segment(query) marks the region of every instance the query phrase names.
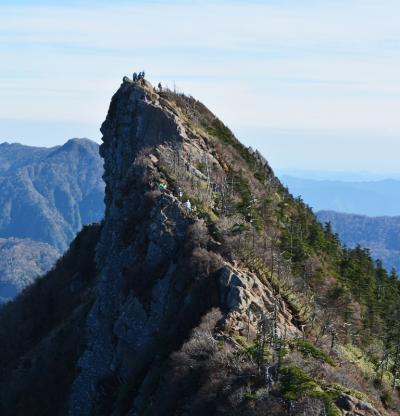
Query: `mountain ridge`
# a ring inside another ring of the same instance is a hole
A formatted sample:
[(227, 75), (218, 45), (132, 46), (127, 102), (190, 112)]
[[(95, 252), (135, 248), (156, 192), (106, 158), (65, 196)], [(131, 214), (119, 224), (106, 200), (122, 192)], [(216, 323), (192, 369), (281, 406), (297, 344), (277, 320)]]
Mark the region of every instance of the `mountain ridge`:
[[(194, 98), (168, 91), (157, 91), (145, 79), (133, 82), (126, 77), (112, 99), (106, 119), (101, 128), (103, 136), (100, 151), (105, 163), (106, 207), (104, 223), (85, 227), (53, 270), (0, 311), (0, 336), (6, 341), (0, 345), (0, 402), (3, 415), (30, 413), (34, 415), (229, 415), (296, 415), (363, 416), (395, 415), (399, 408), (397, 398), (389, 393), (392, 379), (379, 366), (384, 346), (374, 332), (380, 329), (391, 334), (385, 346), (392, 349), (398, 327), (384, 316), (395, 313), (398, 298), (390, 298), (400, 287), (363, 252), (344, 249), (328, 227), (323, 228), (305, 204), (288, 193), (259, 154), (243, 146), (217, 117)], [(32, 299), (40, 300), (40, 308), (34, 312)], [(393, 360), (394, 378), (397, 367)]]
[[(3, 191), (0, 196), (1, 200), (2, 212), (0, 226), (0, 235), (4, 237), (15, 237), (20, 238), (33, 237), (37, 240), (54, 245), (58, 250), (63, 250), (67, 247), (67, 243), (73, 238), (76, 231), (81, 228), (82, 224), (79, 213), (73, 201), (63, 200), (64, 196), (68, 199), (67, 192), (74, 192), (74, 199), (84, 205), (86, 197), (92, 197), (84, 189), (80, 189), (81, 178), (85, 178), (98, 190), (99, 208), (95, 206), (93, 208), (101, 212), (102, 186), (100, 174), (102, 168), (100, 160), (97, 156), (97, 144), (87, 145), (91, 142), (68, 141), (64, 146), (51, 148), (45, 157), (32, 164), (28, 163), (21, 167), (15, 172), (1, 176), (0, 179)], [(23, 205), (32, 207), (39, 215), (32, 215), (32, 219), (42, 217), (42, 221), (47, 221), (49, 225), (41, 230), (33, 231), (35, 235), (27, 235), (27, 231), (31, 228), (27, 221), (27, 215), (20, 199), (23, 193), (30, 200)], [(13, 188), (20, 192), (16, 199), (13, 195)], [(89, 152), (92, 157), (92, 161), (85, 158)], [(54, 184), (54, 189), (48, 188), (48, 183)], [(18, 217), (14, 219), (12, 209)], [(72, 204), (70, 207), (64, 204)], [(88, 166), (84, 164), (90, 162)]]
[[(13, 250), (6, 250), (3, 243), (2, 250), (3, 258), (0, 267), (0, 280), (5, 284), (12, 285), (18, 292), (36, 277), (48, 271), (57, 258), (61, 255), (83, 225), (102, 219), (103, 203), (102, 163), (98, 151), (98, 145), (87, 139), (71, 139), (63, 145), (49, 148), (39, 148), (16, 144), (0, 144), (0, 236), (14, 246)], [(10, 261), (13, 261), (15, 272), (9, 267)], [(19, 252), (19, 260), (12, 253)], [(42, 257), (47, 249), (48, 257)]]
[[(4, 142), (0, 144), (0, 173), (4, 173), (7, 171), (16, 169), (23, 166), (37, 161), (44, 157), (53, 151), (58, 146), (49, 148), (43, 147), (37, 147), (29, 146), (18, 143), (12, 143)], [(24, 155), (29, 152), (28, 158)]]

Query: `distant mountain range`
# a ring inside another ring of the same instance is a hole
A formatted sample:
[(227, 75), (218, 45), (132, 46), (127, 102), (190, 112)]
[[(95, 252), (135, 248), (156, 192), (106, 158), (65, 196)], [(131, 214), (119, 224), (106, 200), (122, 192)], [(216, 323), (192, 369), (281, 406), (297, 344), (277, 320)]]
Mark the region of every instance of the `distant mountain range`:
[(300, 178), (287, 175), (281, 177), (282, 182), (288, 187), (290, 192), (295, 196), (301, 196), (304, 201), (316, 211), (326, 210), (330, 210), (347, 213), (353, 213), (370, 216), (395, 216), (400, 215), (400, 180), (388, 179), (373, 181), (356, 182), (332, 180), (320, 180)]
[(13, 296), (37, 276), (42, 274), (50, 268), (84, 224), (100, 221), (103, 216), (104, 208), (103, 196), (105, 188), (102, 179), (103, 166), (99, 153), (98, 144), (86, 139), (72, 139), (63, 145), (50, 148), (41, 148), (5, 143), (0, 144), (0, 298)]
[(279, 178), (285, 178), (285, 176), (315, 180), (350, 182), (370, 182), (384, 180), (389, 178), (397, 180), (400, 180), (400, 173), (396, 172), (373, 172), (364, 170), (362, 171), (353, 170), (355, 171), (327, 170), (313, 170), (289, 168), (279, 168), (274, 170)]
[(393, 268), (400, 272), (400, 216), (394, 217), (389, 217), (385, 216), (379, 217), (370, 217), (361, 215), (342, 213), (331, 211), (321, 211), (317, 212), (318, 219), (323, 223), (330, 222), (334, 232), (338, 234), (341, 239), (347, 246), (352, 248), (359, 245), (370, 249), (372, 257), (382, 260), (385, 267), (389, 271)]

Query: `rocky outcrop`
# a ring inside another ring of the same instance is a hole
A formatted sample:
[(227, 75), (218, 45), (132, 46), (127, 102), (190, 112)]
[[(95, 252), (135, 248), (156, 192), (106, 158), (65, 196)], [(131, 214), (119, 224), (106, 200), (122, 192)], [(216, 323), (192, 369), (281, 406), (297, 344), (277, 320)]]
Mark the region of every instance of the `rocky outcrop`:
[[(279, 247), (279, 239), (289, 238), (287, 249), (309, 258), (301, 250), (306, 244), (293, 230), (293, 220), (304, 217), (312, 225), (313, 215), (286, 193), (261, 155), (245, 148), (217, 118), (193, 98), (167, 91), (157, 92), (145, 79), (133, 82), (126, 77), (112, 100), (107, 117), (101, 128), (103, 135), (100, 151), (105, 167), (105, 219), (101, 225), (85, 227), (56, 268), (0, 313), (0, 334), (6, 341), (0, 347), (0, 362), (6, 370), (0, 374), (0, 413), (13, 416), (16, 402), (21, 415), (35, 408), (34, 415), (68, 414), (72, 416), (107, 415), (176, 415), (257, 416), (267, 414), (320, 415), (328, 409), (337, 413), (376, 416), (366, 403), (344, 395), (334, 404), (342, 390), (340, 384), (331, 391), (328, 387), (343, 376), (343, 370), (336, 376), (335, 345), (314, 345), (312, 337), (317, 334), (319, 317), (311, 287), (312, 277), (322, 280), (322, 271), (316, 276), (317, 260), (312, 268), (300, 261), (292, 267), (289, 256)], [(28, 326), (10, 338), (6, 336), (15, 310), (20, 324), (32, 316)], [(324, 242), (324, 233), (315, 220), (312, 237)], [(49, 373), (37, 386), (31, 384), (42, 367)], [(41, 299), (39, 314), (33, 313), (35, 295)], [(57, 398), (49, 404), (46, 390), (57, 391)], [(57, 378), (64, 383), (59, 389), (53, 387)], [(59, 360), (59, 349), (68, 361)], [(309, 250), (317, 257), (319, 248)]]
[[(101, 380), (114, 375), (124, 378), (140, 372), (150, 359), (156, 337), (165, 324), (166, 310), (169, 302), (178, 303), (170, 297), (176, 290), (174, 286), (179, 261), (177, 257), (180, 241), (183, 237), (188, 223), (177, 204), (166, 196), (154, 203), (146, 193), (152, 190), (145, 181), (147, 176), (151, 177), (154, 167), (147, 150), (168, 143), (179, 143), (182, 139), (172, 115), (158, 106), (146, 103), (143, 99), (144, 90), (129, 82), (125, 82), (113, 98), (107, 118), (102, 127), (103, 141), (101, 152), (105, 162), (106, 202), (105, 223), (97, 249), (97, 260), (100, 277), (95, 303), (87, 318), (88, 346), (79, 361), (80, 373), (73, 386), (70, 409), (70, 415), (90, 415), (96, 398), (96, 386)], [(124, 286), (134, 285), (134, 291), (125, 295)], [(132, 363), (131, 355), (142, 358)]]
[(252, 149), (252, 147), (249, 147), (248, 150), (249, 152), (254, 158), (262, 167), (267, 173), (267, 174), (271, 174), (273, 173), (272, 169), (269, 164), (265, 157), (256, 149), (257, 150)]
[(263, 316), (274, 314), (276, 308), (277, 316), (277, 334), (280, 336), (291, 336), (300, 335), (300, 331), (294, 324), (295, 319), (292, 314), (287, 308), (284, 302), (278, 295), (274, 294), (272, 289), (267, 282), (262, 282), (254, 273), (241, 271), (230, 266), (226, 266), (221, 269), (219, 277), (220, 286), (221, 306), (228, 311), (226, 322), (227, 328), (236, 332), (244, 336), (254, 338), (256, 334), (257, 326)]
[[(250, 331), (254, 336), (259, 315), (273, 311), (275, 300), (272, 291), (253, 274), (243, 273), (222, 261), (218, 266), (210, 266), (210, 262), (218, 263), (216, 257), (203, 248), (201, 261), (208, 264), (206, 274), (195, 267), (187, 274), (187, 268), (198, 260), (199, 252), (188, 251), (187, 229), (197, 220), (186, 213), (180, 201), (170, 192), (159, 194), (157, 190), (158, 180), (164, 180), (160, 174), (160, 160), (172, 164), (176, 151), (185, 163), (185, 168), (204, 181), (205, 176), (197, 167), (199, 161), (209, 160), (210, 156), (203, 137), (192, 137), (175, 113), (154, 96), (151, 104), (143, 99), (145, 94), (154, 94), (151, 85), (139, 86), (126, 79), (112, 100), (108, 116), (102, 127), (103, 141), (100, 151), (105, 160), (106, 204), (105, 222), (97, 249), (97, 262), (100, 276), (95, 303), (87, 319), (88, 347), (78, 362), (80, 373), (73, 386), (70, 407), (70, 415), (90, 415), (94, 405), (99, 400), (97, 387), (103, 380), (115, 377), (121, 380), (135, 379), (154, 358), (159, 338), (178, 340), (188, 327), (188, 321), (197, 321), (210, 307), (217, 306), (226, 311), (226, 327), (240, 331)], [(282, 301), (277, 301), (279, 330), (294, 334), (298, 331)], [(214, 169), (223, 171), (217, 160), (213, 159)], [(210, 293), (199, 301), (199, 293), (206, 290)], [(214, 268), (219, 277), (213, 280)], [(129, 284), (131, 290), (124, 290)]]
[(370, 404), (344, 393), (342, 393), (338, 399), (337, 402), (338, 407), (340, 408), (344, 416), (380, 416), (381, 414), (372, 406)]

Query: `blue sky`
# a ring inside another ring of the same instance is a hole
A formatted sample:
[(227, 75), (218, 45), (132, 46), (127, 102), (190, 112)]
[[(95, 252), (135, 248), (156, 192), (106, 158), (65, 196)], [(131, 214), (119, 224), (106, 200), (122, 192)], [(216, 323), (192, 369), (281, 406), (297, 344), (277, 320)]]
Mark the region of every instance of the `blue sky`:
[(144, 69), (153, 83), (160, 81), (197, 97), (230, 126), (242, 141), (260, 149), (276, 168), (347, 170), (366, 170), (376, 172), (399, 172), (398, 159), (400, 148), (400, 118), (398, 112), (400, 101), (400, 29), (398, 23), (400, 2), (392, 0), (342, 0), (216, 1), (15, 1), (0, 0), (0, 141), (18, 141), (33, 145), (57, 145), (72, 137), (87, 137), (100, 140), (99, 126), (105, 117), (111, 96), (118, 87), (123, 75)]

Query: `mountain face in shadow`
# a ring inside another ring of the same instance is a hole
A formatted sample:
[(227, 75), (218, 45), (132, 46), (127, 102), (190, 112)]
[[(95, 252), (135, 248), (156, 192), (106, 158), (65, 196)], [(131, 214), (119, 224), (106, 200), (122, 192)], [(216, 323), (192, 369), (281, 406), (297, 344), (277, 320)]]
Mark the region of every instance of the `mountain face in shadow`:
[[(101, 221), (104, 211), (104, 185), (101, 177), (103, 172), (102, 161), (98, 153), (98, 145), (90, 140), (82, 139), (72, 139), (63, 145), (50, 148), (40, 148), (4, 143), (0, 145), (0, 237), (3, 243), (0, 249), (3, 257), (0, 266), (0, 281), (4, 284), (12, 284), (18, 291), (35, 277), (47, 271), (66, 248), (84, 224)], [(22, 255), (16, 256), (16, 251)], [(14, 249), (6, 248), (10, 246)]]

